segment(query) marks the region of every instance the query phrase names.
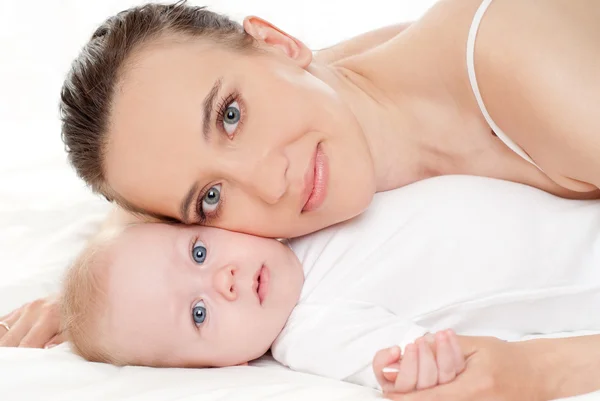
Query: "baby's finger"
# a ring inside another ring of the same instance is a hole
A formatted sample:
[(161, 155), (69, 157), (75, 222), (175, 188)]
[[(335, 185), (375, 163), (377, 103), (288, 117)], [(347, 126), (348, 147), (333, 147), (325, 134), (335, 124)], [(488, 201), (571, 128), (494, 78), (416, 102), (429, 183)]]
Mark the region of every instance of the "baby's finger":
[[(395, 346), (389, 348), (383, 349), (377, 352), (373, 360), (373, 369), (376, 376), (377, 380), (384, 391), (386, 385), (392, 385), (397, 374), (397, 363), (399, 361), (401, 353), (400, 347)], [(389, 376), (392, 379), (388, 379)]]
[(456, 376), (453, 350), (446, 332), (440, 332), (436, 334), (436, 348), (437, 350), (436, 357), (438, 376), (438, 384), (445, 384), (453, 380)]
[(456, 333), (452, 330), (447, 330), (446, 333), (454, 356), (455, 370), (457, 375), (461, 373), (466, 367), (465, 356), (458, 340)]
[(400, 363), (393, 363), (383, 368), (382, 373), (383, 371), (383, 376), (386, 380), (388, 382), (393, 384), (395, 381), (397, 377), (400, 370)]
[(437, 384), (438, 375), (436, 361), (430, 346), (423, 340), (417, 340), (418, 354), (418, 379), (416, 388), (419, 390), (430, 388)]
[(430, 345), (431, 347), (435, 347), (435, 336), (431, 333), (426, 333), (422, 338), (424, 339), (426, 343)]
[(395, 382), (393, 391), (400, 393), (407, 393), (415, 390), (416, 388), (418, 377), (418, 350), (416, 344), (410, 344), (405, 347), (405, 351), (400, 364), (400, 369)]

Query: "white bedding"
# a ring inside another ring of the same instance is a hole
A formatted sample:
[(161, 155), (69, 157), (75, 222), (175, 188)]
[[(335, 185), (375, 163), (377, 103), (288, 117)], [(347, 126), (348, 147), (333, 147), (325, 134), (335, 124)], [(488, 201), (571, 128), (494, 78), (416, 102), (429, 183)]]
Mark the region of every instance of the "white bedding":
[[(87, 363), (71, 353), (67, 344), (50, 350), (39, 350), (0, 348), (0, 399), (21, 400), (41, 399), (46, 400), (203, 400), (282, 400), (286, 401), (314, 399), (367, 401), (381, 399), (376, 391), (350, 384), (290, 371), (266, 357), (249, 367), (204, 370), (182, 369), (118, 368), (102, 364)], [(65, 163), (50, 161), (28, 171), (13, 172), (5, 171), (0, 177), (0, 316), (27, 301), (51, 293), (57, 289), (63, 269), (83, 245), (86, 237), (94, 231), (108, 209), (105, 201), (88, 193), (74, 177)], [(600, 400), (599, 392), (574, 398), (578, 401)], [(62, 195), (50, 190), (49, 179), (62, 189)], [(29, 191), (16, 191), (13, 182), (19, 182), (19, 188), (29, 188)]]

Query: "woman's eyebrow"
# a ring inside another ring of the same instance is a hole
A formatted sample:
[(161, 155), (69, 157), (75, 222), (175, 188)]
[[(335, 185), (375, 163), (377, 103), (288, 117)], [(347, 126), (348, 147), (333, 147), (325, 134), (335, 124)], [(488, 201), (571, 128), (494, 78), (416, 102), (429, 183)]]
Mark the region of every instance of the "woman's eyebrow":
[(190, 205), (197, 190), (199, 185), (196, 181), (190, 188), (183, 199), (180, 205), (180, 214), (182, 218), (182, 222), (189, 225), (189, 211)]
[[(215, 82), (203, 102), (203, 136), (206, 141), (208, 141), (210, 124), (210, 118), (214, 103), (215, 100), (222, 86), (222, 77), (219, 77)], [(185, 223), (189, 223), (189, 206), (198, 187), (198, 183), (194, 183), (190, 188), (184, 197), (180, 205), (180, 216), (182, 217), (181, 221)]]
[(213, 108), (214, 101), (217, 96), (222, 85), (222, 78), (218, 78), (215, 82), (212, 88), (207, 95), (204, 100), (203, 105), (203, 135), (206, 140), (208, 140), (210, 121), (211, 112)]

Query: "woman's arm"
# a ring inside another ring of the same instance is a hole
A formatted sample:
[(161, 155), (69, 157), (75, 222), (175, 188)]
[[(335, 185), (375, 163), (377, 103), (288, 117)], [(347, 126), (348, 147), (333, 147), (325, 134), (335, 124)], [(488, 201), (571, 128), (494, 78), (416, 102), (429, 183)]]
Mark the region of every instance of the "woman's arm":
[(600, 29), (600, 3), (596, 0), (552, 0), (538, 1), (504, 0), (492, 2), (483, 17), (476, 43), (474, 61), (479, 87), (488, 112), (500, 128), (529, 154), (550, 178), (566, 188), (582, 192), (592, 191), (600, 185), (600, 122)]
[(588, 336), (556, 339), (533, 340), (530, 345), (533, 355), (545, 378), (542, 384), (543, 395), (544, 399), (554, 399), (577, 395), (594, 391), (600, 390), (600, 335), (592, 335)]
[(315, 58), (318, 61), (327, 64), (332, 63), (363, 52), (375, 47), (391, 39), (407, 28), (412, 24), (407, 22), (384, 27), (379, 29), (367, 32), (347, 40), (328, 48), (317, 51)]

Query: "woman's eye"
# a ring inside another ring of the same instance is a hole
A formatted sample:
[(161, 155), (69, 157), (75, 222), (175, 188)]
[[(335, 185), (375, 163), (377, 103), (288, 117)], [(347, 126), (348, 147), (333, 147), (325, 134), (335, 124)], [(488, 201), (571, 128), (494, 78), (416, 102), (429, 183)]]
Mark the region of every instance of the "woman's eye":
[(194, 322), (196, 325), (200, 325), (206, 320), (207, 316), (207, 310), (206, 306), (203, 301), (198, 301), (194, 306), (192, 312), (192, 318)]
[(212, 213), (217, 210), (220, 199), (221, 193), (221, 185), (219, 184), (211, 187), (206, 193), (203, 198), (202, 203), (202, 211), (206, 214)]
[(236, 130), (241, 117), (241, 113), (239, 105), (237, 101), (232, 101), (234, 102), (230, 103), (224, 111), (222, 116), (223, 122), (223, 127), (230, 138), (232, 137)]
[(207, 255), (207, 251), (206, 247), (199, 241), (194, 244), (192, 251), (192, 258), (195, 262), (199, 264), (203, 264), (205, 262)]

